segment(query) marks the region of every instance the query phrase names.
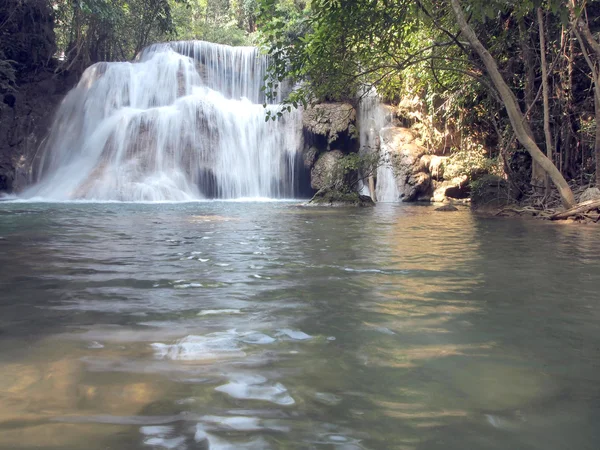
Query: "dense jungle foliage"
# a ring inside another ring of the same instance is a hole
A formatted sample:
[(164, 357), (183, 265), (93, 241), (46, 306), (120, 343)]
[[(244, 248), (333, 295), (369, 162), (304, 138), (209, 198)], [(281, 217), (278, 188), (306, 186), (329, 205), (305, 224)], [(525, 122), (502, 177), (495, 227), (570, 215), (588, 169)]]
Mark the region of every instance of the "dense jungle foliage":
[(231, 45), (261, 45), (271, 56), (274, 65), (265, 89), (273, 95), (284, 78), (296, 80), (299, 86), (282, 106), (284, 110), (313, 101), (354, 101), (372, 85), (389, 102), (401, 108), (434, 146), (444, 141), (463, 160), (500, 167), (520, 190), (548, 187), (547, 172), (558, 187), (565, 205), (574, 203), (565, 181), (576, 180), (581, 184), (600, 183), (600, 130), (596, 126), (600, 113), (600, 2), (595, 0), (383, 0), (41, 0), (2, 0), (0, 15), (0, 88), (4, 93), (18, 88), (20, 74), (46, 67), (54, 71), (79, 73), (92, 63), (103, 60), (131, 60), (143, 48), (153, 42), (178, 39), (199, 39)]

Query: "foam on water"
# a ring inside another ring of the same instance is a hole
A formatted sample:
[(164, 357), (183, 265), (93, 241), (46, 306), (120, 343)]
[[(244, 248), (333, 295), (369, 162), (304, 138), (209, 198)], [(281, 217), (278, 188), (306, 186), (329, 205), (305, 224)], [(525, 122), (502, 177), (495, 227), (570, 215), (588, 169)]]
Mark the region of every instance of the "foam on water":
[(223, 438), (211, 433), (207, 433), (202, 425), (198, 424), (196, 428), (194, 439), (197, 443), (205, 444), (211, 450), (267, 450), (272, 448), (267, 441), (261, 437), (257, 437), (245, 442), (233, 442), (226, 440)]
[(160, 359), (183, 360), (181, 361), (206, 360), (221, 358), (234, 358), (246, 356), (239, 346), (235, 330), (230, 330), (225, 332), (217, 332), (208, 334), (204, 336), (188, 336), (171, 345), (167, 344), (157, 343), (152, 344), (156, 357)]
[(275, 339), (263, 333), (255, 332), (250, 332), (244, 336), (241, 340), (242, 342), (250, 344), (269, 344), (275, 342)]
[(289, 395), (287, 388), (280, 383), (268, 384), (266, 379), (262, 377), (250, 376), (245, 377), (237, 377), (225, 385), (218, 386), (215, 390), (226, 394), (234, 398), (244, 400), (256, 400), (265, 401), (283, 406), (287, 406), (295, 404), (295, 400)]
[(196, 315), (201, 316), (214, 315), (241, 314), (241, 310), (237, 309), (215, 309), (213, 310), (203, 310), (201, 311)]
[(298, 330), (284, 329), (280, 329), (277, 335), (280, 336), (286, 336), (294, 340), (308, 340), (312, 338), (313, 337), (303, 332)]

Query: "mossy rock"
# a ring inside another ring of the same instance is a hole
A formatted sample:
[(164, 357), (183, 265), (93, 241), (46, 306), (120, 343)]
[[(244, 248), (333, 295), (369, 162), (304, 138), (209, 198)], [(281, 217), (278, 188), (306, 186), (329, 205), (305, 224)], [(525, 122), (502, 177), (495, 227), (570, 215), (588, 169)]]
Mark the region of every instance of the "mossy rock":
[(340, 207), (344, 206), (361, 207), (371, 207), (376, 205), (371, 198), (372, 197), (361, 195), (356, 192), (341, 191), (328, 188), (323, 188), (316, 193), (313, 197), (305, 206), (317, 206)]

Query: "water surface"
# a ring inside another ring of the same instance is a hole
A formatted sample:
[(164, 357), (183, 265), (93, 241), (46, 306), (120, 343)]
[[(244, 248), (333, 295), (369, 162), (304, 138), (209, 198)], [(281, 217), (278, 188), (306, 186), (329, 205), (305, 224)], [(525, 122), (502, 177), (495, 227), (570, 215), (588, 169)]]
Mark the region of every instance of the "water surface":
[(207, 202), (182, 204), (2, 203), (0, 207), (0, 449), (8, 449), (250, 449), (596, 449), (600, 447), (600, 234), (595, 228), (477, 217), (467, 211), (440, 214), (427, 207), (380, 205), (373, 209), (305, 209), (286, 202), (258, 203)]

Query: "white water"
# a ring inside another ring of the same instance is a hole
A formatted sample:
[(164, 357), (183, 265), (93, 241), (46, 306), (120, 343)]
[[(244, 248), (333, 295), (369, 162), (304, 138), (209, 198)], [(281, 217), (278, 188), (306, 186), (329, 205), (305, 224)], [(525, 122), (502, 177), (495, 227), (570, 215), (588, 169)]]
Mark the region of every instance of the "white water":
[(367, 183), (363, 183), (361, 190), (361, 194), (373, 197), (379, 202), (397, 202), (399, 199), (399, 194), (394, 173), (390, 161), (390, 152), (380, 145), (380, 133), (382, 129), (390, 124), (387, 112), (381, 103), (378, 95), (375, 89), (370, 89), (368, 93), (361, 98), (359, 109), (359, 121), (360, 149), (361, 153), (381, 151), (381, 161), (376, 172), (376, 183), (374, 196), (372, 194)]
[(252, 47), (231, 47), (196, 41), (153, 45), (143, 51), (133, 63), (98, 63), (87, 69), (78, 84), (63, 101), (41, 155), (37, 171), (37, 184), (26, 191), (22, 197), (40, 197), (53, 200), (186, 201), (208, 198), (293, 198), (297, 192), (296, 160), (302, 145), (301, 111), (293, 111), (277, 121), (265, 122), (264, 96), (261, 91), (269, 60)]

